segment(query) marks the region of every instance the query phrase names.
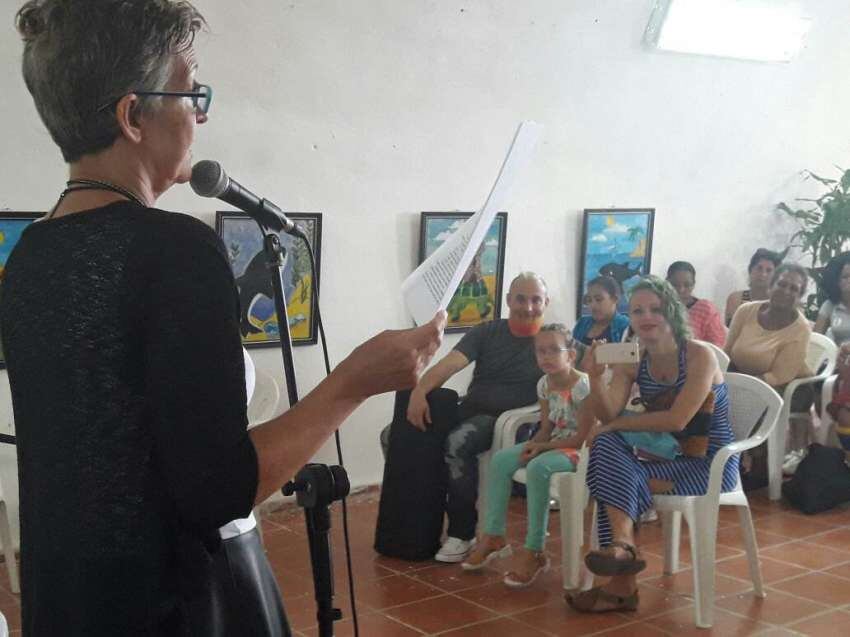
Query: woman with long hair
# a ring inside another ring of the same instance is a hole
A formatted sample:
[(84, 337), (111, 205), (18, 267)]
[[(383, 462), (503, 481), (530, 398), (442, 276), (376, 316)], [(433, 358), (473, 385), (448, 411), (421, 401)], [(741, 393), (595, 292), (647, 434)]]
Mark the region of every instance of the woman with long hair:
[[(595, 362), (596, 344), (590, 349), (591, 396), (602, 424), (591, 432), (593, 438), (588, 470), (588, 486), (598, 505), (598, 528), (600, 549), (587, 554), (586, 565), (594, 574), (611, 578), (606, 584), (568, 597), (568, 604), (582, 612), (634, 611), (638, 606), (637, 576), (647, 565), (635, 545), (634, 524), (652, 505), (652, 494), (661, 492), (679, 495), (697, 495), (706, 493), (712, 458), (719, 449), (733, 440), (728, 408), (728, 391), (714, 355), (707, 346), (691, 339), (686, 311), (674, 289), (665, 280), (648, 275), (631, 289), (629, 301), (630, 322), (644, 349), (639, 365), (616, 365), (609, 387), (602, 382), (604, 367)], [(639, 459), (632, 446), (621, 434), (628, 432), (683, 433), (695, 417), (707, 426), (707, 445), (702, 455), (682, 455), (670, 460), (647, 461)], [(630, 415), (622, 414), (634, 382), (639, 386), (642, 402), (661, 404), (656, 409)], [(724, 469), (722, 488), (729, 491), (737, 484), (738, 458), (732, 457)]]

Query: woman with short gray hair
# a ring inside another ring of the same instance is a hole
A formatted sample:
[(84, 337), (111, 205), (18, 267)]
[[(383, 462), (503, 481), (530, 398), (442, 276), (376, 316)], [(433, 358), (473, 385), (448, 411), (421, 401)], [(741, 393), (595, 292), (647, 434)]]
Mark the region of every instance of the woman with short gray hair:
[(412, 387), (440, 343), (445, 314), (414, 330), (384, 332), (359, 347), (290, 411), (247, 432), (245, 374), (239, 330), (238, 298), (224, 245), (210, 228), (190, 216), (152, 208), (160, 194), (191, 177), (191, 148), (197, 126), (206, 122), (213, 92), (194, 78), (198, 67), (192, 43), (205, 20), (190, 3), (167, 0), (29, 0), (17, 14), (17, 27), (24, 41), (23, 74), (39, 113), (69, 166), (70, 179), (50, 214), (27, 228), (6, 264), (0, 322), (16, 420), (19, 465), (23, 634), (33, 637), (125, 635), (285, 635), (290, 633), (275, 598), (262, 618), (264, 600), (244, 599), (244, 589), (220, 588), (212, 564), (223, 559), (218, 527), (244, 516), (292, 477), (363, 400), (373, 394)]

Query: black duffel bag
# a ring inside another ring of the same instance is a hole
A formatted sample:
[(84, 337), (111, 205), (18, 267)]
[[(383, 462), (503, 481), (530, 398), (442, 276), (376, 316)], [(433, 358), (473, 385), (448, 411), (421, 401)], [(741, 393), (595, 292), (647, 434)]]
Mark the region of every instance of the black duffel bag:
[(374, 547), (377, 552), (385, 556), (417, 561), (432, 559), (440, 547), (447, 491), (447, 470), (444, 458), (445, 438), (458, 422), (458, 394), (451, 389), (439, 388), (429, 393), (428, 399), (432, 423), (423, 432), (408, 422), (406, 416), (410, 391), (397, 392), (381, 491)]
[(793, 477), (782, 485), (782, 494), (793, 506), (807, 514), (819, 513), (830, 509), (844, 502), (850, 501), (850, 470), (845, 459), (845, 452), (841, 449), (829, 447), (814, 443), (809, 446), (807, 454), (799, 464)]

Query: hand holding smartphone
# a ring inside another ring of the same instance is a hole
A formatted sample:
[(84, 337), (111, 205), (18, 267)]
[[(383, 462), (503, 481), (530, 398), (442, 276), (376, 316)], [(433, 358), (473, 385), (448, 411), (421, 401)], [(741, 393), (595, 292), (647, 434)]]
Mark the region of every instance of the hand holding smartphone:
[(639, 346), (637, 342), (625, 342), (623, 343), (607, 343), (597, 346), (595, 353), (596, 363), (601, 365), (616, 364), (636, 364), (640, 359)]

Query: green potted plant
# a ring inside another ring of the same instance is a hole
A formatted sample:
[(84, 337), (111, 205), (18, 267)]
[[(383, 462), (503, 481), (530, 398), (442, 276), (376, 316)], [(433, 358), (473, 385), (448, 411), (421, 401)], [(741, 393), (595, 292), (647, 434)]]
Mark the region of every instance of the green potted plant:
[(809, 271), (817, 286), (816, 291), (808, 295), (804, 305), (804, 310), (807, 317), (812, 320), (816, 318), (819, 306), (825, 298), (821, 282), (823, 269), (830, 259), (850, 248), (850, 170), (839, 169), (842, 173), (838, 179), (833, 179), (821, 177), (809, 171), (804, 172), (805, 178), (817, 181), (829, 190), (816, 199), (799, 198), (794, 201), (808, 204), (807, 208), (794, 208), (783, 202), (777, 204), (777, 210), (795, 220), (800, 227), (790, 238), (788, 247), (799, 248), (803, 256), (810, 261)]

